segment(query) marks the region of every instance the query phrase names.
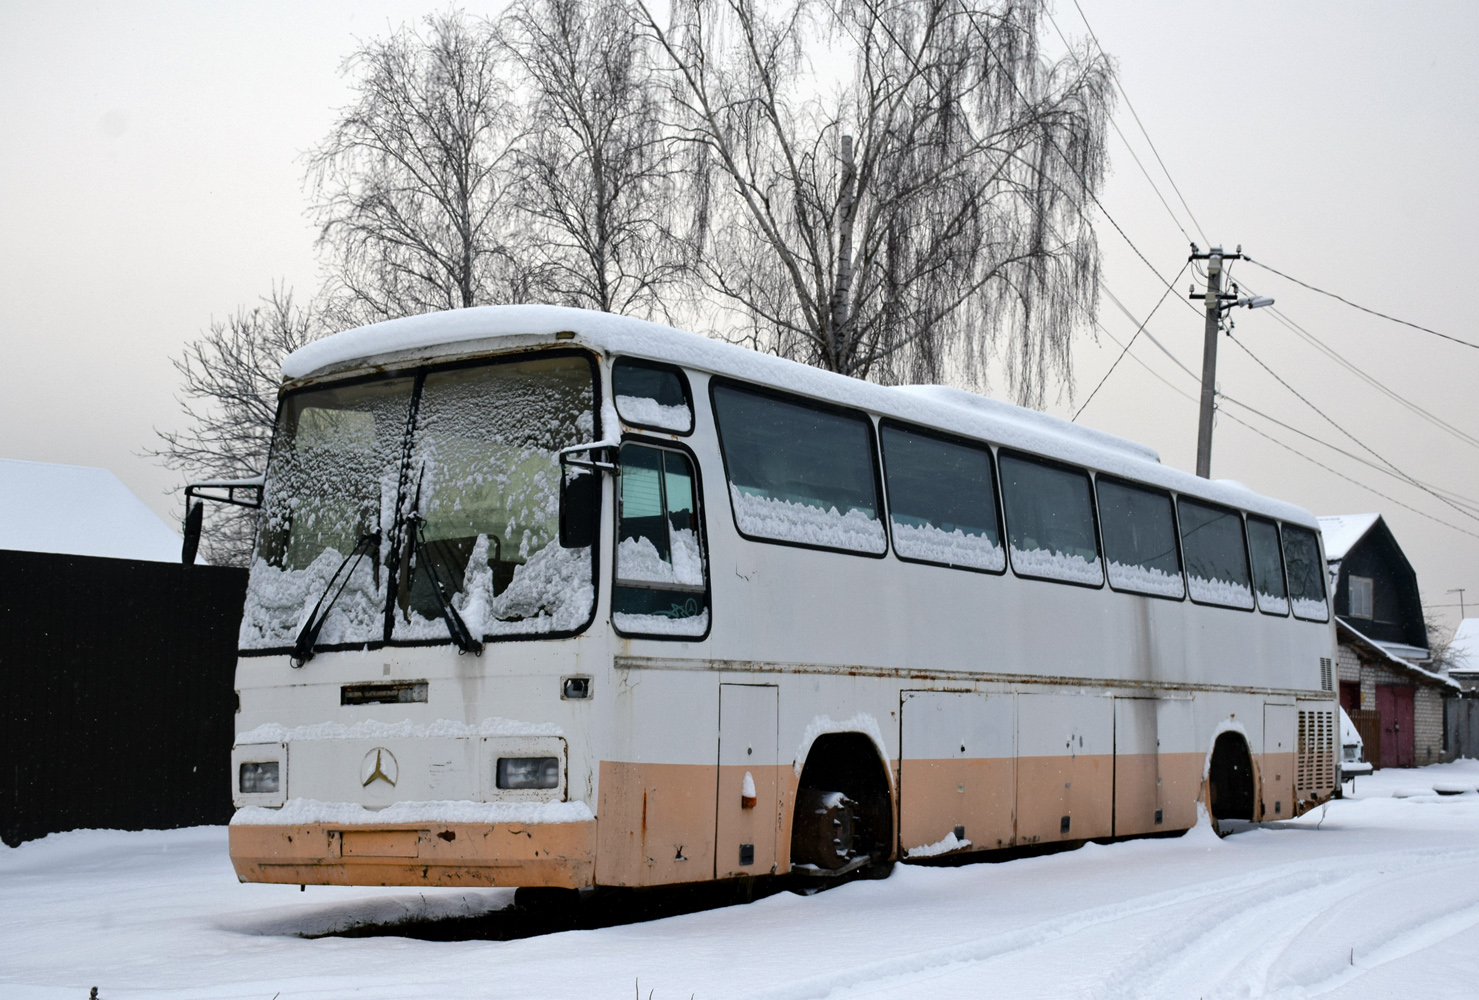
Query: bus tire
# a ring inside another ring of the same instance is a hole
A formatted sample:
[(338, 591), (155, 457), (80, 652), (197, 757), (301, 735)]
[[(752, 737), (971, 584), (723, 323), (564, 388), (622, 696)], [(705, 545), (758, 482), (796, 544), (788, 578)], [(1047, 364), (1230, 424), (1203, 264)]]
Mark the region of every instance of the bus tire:
[(801, 774), (792, 825), (791, 865), (811, 865), (820, 870), (835, 870), (853, 865), (860, 858), (870, 858), (869, 865), (886, 864), (892, 856), (893, 830), (893, 804), (886, 770), (871, 739), (861, 733), (832, 733), (819, 736), (812, 745)]

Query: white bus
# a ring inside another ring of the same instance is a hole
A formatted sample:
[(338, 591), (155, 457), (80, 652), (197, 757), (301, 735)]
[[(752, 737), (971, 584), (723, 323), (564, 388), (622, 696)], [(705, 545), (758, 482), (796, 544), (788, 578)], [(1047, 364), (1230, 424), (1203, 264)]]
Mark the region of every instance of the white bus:
[(1303, 509), (1163, 467), (1151, 449), (958, 389), (872, 385), (663, 326), (553, 307), (488, 307), (396, 320), (312, 342), (287, 359), (240, 639), (231, 857), (241, 880), (290, 883), (536, 887), (645, 886), (794, 872), (819, 880), (909, 859), (1188, 829), (1202, 804), (1216, 820), (1291, 818), (1335, 791), (1333, 639), (1316, 519)]

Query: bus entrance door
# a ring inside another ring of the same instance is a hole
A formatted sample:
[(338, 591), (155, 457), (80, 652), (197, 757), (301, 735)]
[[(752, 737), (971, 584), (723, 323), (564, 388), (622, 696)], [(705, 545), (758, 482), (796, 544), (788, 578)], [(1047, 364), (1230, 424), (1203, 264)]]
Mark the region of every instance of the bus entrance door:
[(778, 861), (776, 849), (778, 806), (778, 687), (771, 685), (721, 684), (717, 791), (718, 799), (715, 859), (715, 877), (720, 878), (745, 875), (767, 875), (775, 873)]

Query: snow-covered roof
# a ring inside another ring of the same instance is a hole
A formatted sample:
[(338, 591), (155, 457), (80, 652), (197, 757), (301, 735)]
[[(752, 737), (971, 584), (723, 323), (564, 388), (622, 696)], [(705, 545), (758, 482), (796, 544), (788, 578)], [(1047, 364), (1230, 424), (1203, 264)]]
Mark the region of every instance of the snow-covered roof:
[(1419, 666), (1392, 653), (1381, 644), (1357, 630), (1344, 618), (1337, 616), (1338, 636), (1342, 630), (1347, 633), (1370, 652), (1381, 658), (1389, 669), (1410, 673), (1430, 683), (1456, 691), (1461, 690), (1460, 686), (1448, 678)]
[(0, 459), (0, 549), (178, 563), (181, 556), (181, 538), (111, 472), (100, 468)]
[(1371, 528), (1380, 517), (1378, 513), (1319, 516), (1318, 520), (1323, 535), (1326, 558), (1330, 561), (1342, 560), (1349, 551)]
[(1449, 674), (1479, 674), (1479, 618), (1466, 618), (1461, 621), (1448, 647), (1449, 667)]
[(661, 359), (699, 370), (760, 383), (1040, 454), (1052, 455), (1100, 471), (1124, 476), (1315, 528), (1315, 518), (1301, 507), (1265, 498), (1230, 480), (1207, 481), (1160, 464), (1158, 453), (1147, 446), (984, 396), (944, 386), (880, 386), (688, 332), (612, 314), (552, 306), (521, 305), (477, 307), (387, 321), (349, 330), (308, 344), (284, 359), (283, 377), (292, 383), (326, 376), (410, 366), (442, 358), (552, 344), (581, 344), (606, 354)]

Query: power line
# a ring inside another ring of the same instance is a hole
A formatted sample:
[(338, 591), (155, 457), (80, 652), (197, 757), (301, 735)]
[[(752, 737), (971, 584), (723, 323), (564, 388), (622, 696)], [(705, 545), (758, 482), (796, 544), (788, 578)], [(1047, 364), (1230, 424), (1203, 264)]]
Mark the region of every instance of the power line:
[[(1126, 344), (1118, 356), (1093, 390), (1073, 415), (1070, 422), (1076, 422), (1077, 418), (1087, 407), (1102, 386), (1128, 352), (1130, 347), (1172, 291), (1174, 283), (1187, 268), (1184, 264), (1181, 269), (1168, 285), (1166, 290)], [(1124, 309), (1116, 298), (1115, 303)]]
[(1233, 421), (1261, 436), (1282, 448), (1329, 472), (1390, 502), (1432, 521), (1475, 538), (1479, 538), (1479, 534), (1422, 511), (1351, 477), (1344, 474), (1279, 440), (1224, 410), (1223, 414)]
[[(1222, 414), (1232, 421), (1312, 464), (1387, 501), (1443, 526), (1477, 538), (1479, 534), (1444, 520), (1410, 505), (1345, 474), (1268, 434), (1232, 413), (1221, 409)], [(1130, 358), (1174, 392), (1193, 403), (1198, 403), (1196, 398), (1173, 384), (1136, 355), (1129, 354)], [(1095, 325), (1114, 343), (1128, 353), (1128, 344), (1123, 344), (1106, 328), (1096, 320)], [(1247, 409), (1253, 409), (1240, 401), (1230, 400)], [(1175, 362), (1176, 358), (1167, 351), (1168, 356)]]
[[(1111, 126), (1124, 144), (1127, 150), (1161, 203), (1165, 208), (1172, 221), (1188, 242), (1192, 242), (1192, 238), (1161, 191), (1156, 182), (1142, 162), (1113, 117), (1111, 115), (1110, 120)], [(1044, 13), (1067, 49), (1077, 62), (1077, 57), (1065, 34), (1057, 24), (1050, 11), (1044, 10)], [(1124, 95), (1124, 91), (1119, 85), (1116, 78), (1116, 85), (1120, 90), (1120, 94)], [(1127, 96), (1125, 98), (1127, 106), (1130, 104)], [(1132, 115), (1134, 112), (1133, 106), (1131, 107)], [(1103, 52), (1102, 46), (1100, 47), (1101, 54)], [(1097, 38), (1094, 43), (1097, 45)]]
[(1389, 315), (1353, 302), (1340, 295), (1312, 285), (1245, 255), (1245, 260), (1307, 289), (1337, 300), (1360, 311), (1403, 325), (1416, 329), (1470, 348), (1479, 349), (1479, 344), (1458, 338), (1418, 324)]
[(1479, 503), (1453, 491), (1417, 480), (1412, 480), (1370, 460), (1276, 418), (1240, 400), (1225, 393), (1219, 392), (1218, 397), (1225, 402), (1235, 405), (1278, 426), (1331, 450), (1351, 460), (1405, 483), (1418, 483), (1432, 491), (1445, 494), (1459, 502), (1463, 506), (1479, 512)]
[(1270, 307), (1268, 312), (1276, 317), (1277, 321), (1373, 388), (1424, 419), (1473, 447), (1479, 448), (1479, 439), (1451, 424), (1393, 390), (1357, 366), (1277, 308)]
[[(1150, 261), (1107, 210), (1073, 162), (1049, 133), (1044, 133), (1047, 142), (1064, 162), (1079, 181), (1082, 189), (1136, 255), (1168, 289), (1171, 285)], [(1014, 75), (1007, 70), (990, 39), (980, 39), (987, 51), (996, 61), (1000, 69), (1025, 107), (1030, 109), (1032, 105), (1018, 85)], [(1085, 215), (1080, 208), (1080, 216)]]
[(1460, 507), (1445, 497), (1431, 490), (1404, 472), (1354, 435), (1327, 414), (1275, 372), (1243, 343), (1228, 332), (1228, 339), (1237, 346), (1267, 373), (1288, 391), (1353, 442), (1389, 468), (1401, 478), (1466, 516), (1479, 521), (1478, 516)]
[[(1146, 140), (1186, 212), (1205, 243), (1210, 243), (1200, 225), (1166, 166), (1148, 132), (1123, 87), (1116, 76), (1115, 84)], [(1074, 0), (1074, 4), (1092, 39), (1103, 55), (1108, 58), (1107, 52), (1099, 41), (1078, 0)]]

